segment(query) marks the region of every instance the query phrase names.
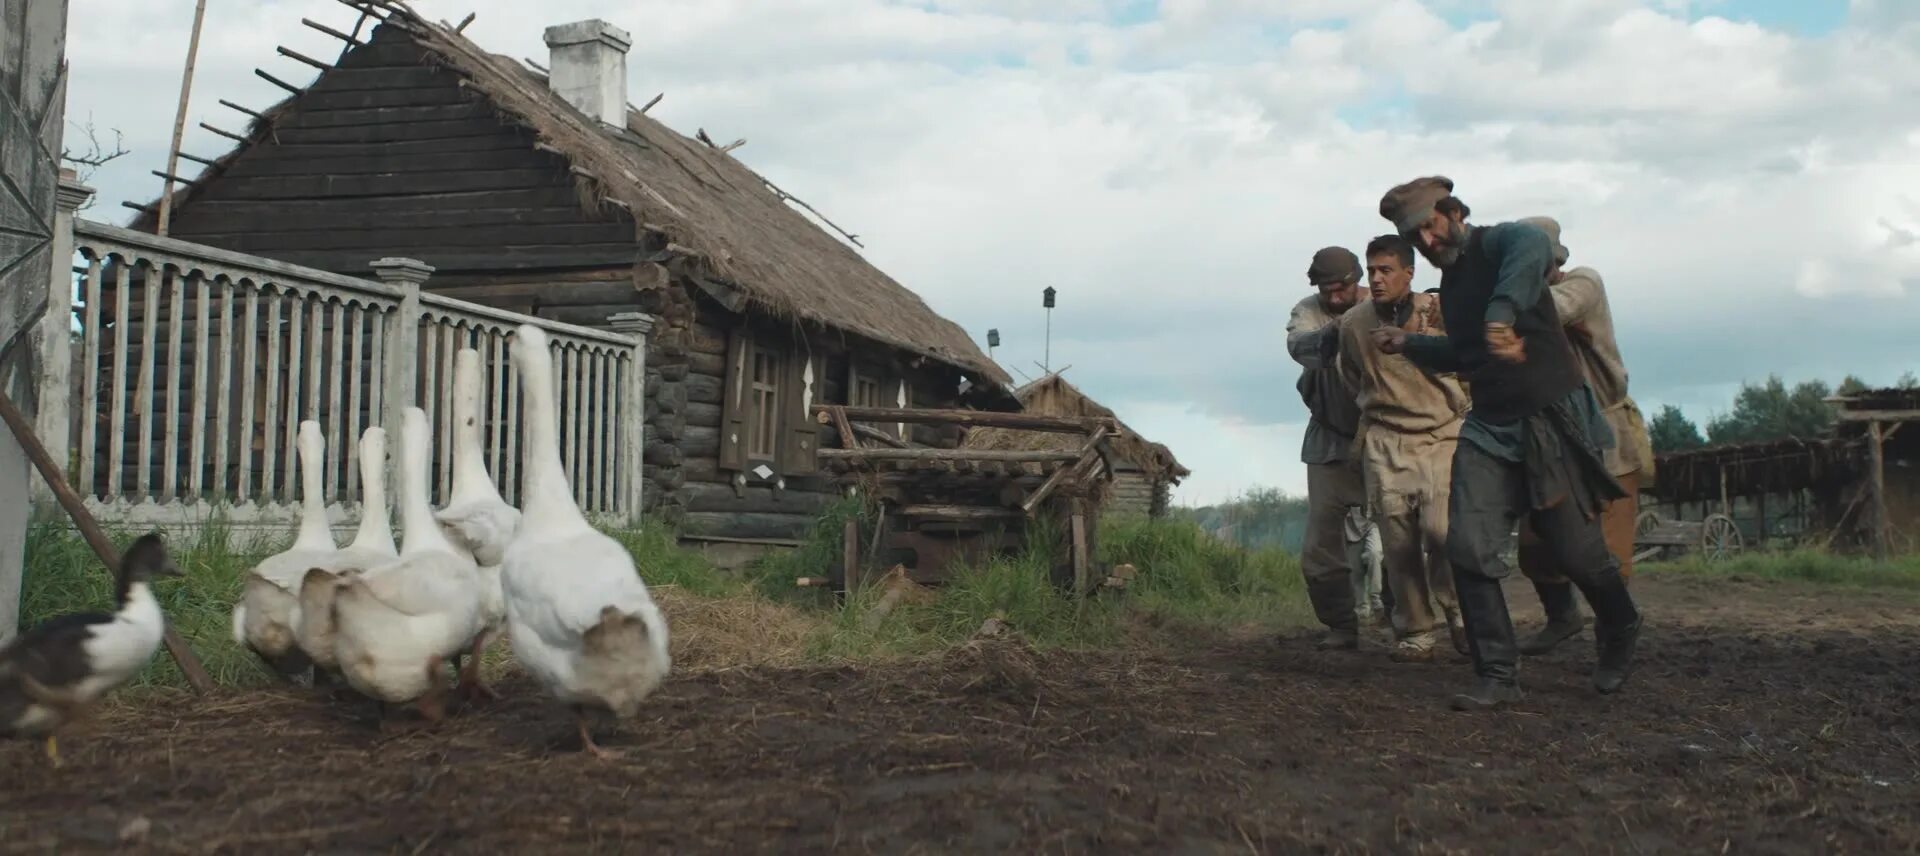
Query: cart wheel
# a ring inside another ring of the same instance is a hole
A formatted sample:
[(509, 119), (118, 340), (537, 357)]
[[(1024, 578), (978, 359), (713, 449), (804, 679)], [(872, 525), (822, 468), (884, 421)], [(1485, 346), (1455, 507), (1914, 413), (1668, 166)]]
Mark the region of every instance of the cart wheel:
[(1715, 562), (1729, 559), (1742, 550), (1743, 541), (1738, 527), (1730, 517), (1720, 514), (1709, 515), (1703, 523), (1701, 549), (1706, 561)]
[(1643, 536), (1649, 534), (1659, 526), (1661, 519), (1657, 512), (1650, 510), (1640, 511), (1637, 516), (1634, 530), (1636, 537)]

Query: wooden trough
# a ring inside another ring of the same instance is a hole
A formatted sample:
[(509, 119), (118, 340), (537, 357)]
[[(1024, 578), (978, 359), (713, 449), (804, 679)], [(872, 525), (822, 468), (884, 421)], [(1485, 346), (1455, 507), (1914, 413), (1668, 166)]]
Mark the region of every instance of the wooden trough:
[[(1099, 496), (1114, 472), (1107, 443), (1117, 429), (1112, 420), (961, 410), (901, 409), (823, 405), (814, 407), (815, 419), (836, 429), (841, 447), (818, 450), (822, 470), (877, 501), (879, 510), (873, 532), (863, 534), (856, 520), (846, 524), (838, 585), (845, 593), (859, 589), (866, 568), (903, 566), (914, 583), (940, 583), (955, 564), (1022, 550), (1036, 521), (1053, 523), (1059, 546), (1053, 568), (1054, 580), (1083, 596), (1090, 588)], [(917, 448), (866, 424), (938, 424), (1076, 434), (1084, 438), (1076, 450), (1050, 451)]]

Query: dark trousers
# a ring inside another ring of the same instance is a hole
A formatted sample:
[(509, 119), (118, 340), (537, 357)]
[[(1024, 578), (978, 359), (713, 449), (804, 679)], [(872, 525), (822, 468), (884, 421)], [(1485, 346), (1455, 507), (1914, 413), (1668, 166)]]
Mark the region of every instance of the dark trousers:
[(1532, 509), (1525, 466), (1494, 457), (1465, 439), (1456, 448), (1451, 478), (1448, 550), (1453, 566), (1456, 588), (1477, 674), (1510, 682), (1516, 674), (1518, 649), (1501, 582), (1511, 571), (1504, 556), (1516, 525), (1524, 516), (1559, 569), (1593, 601), (1596, 592), (1620, 587), (1619, 564), (1608, 548), (1599, 517), (1586, 515), (1574, 502), (1563, 501), (1548, 509)]

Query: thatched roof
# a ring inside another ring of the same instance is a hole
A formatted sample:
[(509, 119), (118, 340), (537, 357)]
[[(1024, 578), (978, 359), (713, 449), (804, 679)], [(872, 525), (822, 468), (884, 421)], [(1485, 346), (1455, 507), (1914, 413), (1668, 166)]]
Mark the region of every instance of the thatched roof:
[[(613, 204), (630, 212), (640, 229), (664, 234), (679, 252), (696, 258), (709, 276), (743, 292), (752, 305), (782, 317), (801, 318), (954, 365), (976, 381), (1004, 388), (1012, 381), (957, 325), (934, 312), (923, 300), (796, 210), (760, 176), (727, 152), (682, 135), (636, 110), (629, 110), (627, 128), (616, 131), (586, 116), (549, 90), (544, 78), (511, 58), (489, 53), (444, 24), (432, 23), (387, 0), (370, 0), (367, 7), (386, 12), (373, 38), (406, 37), (465, 79), (462, 85), (486, 98), (506, 120), (531, 128), (539, 142), (570, 162), (590, 204)], [(270, 122), (257, 122), (244, 149), (271, 133)], [(299, 100), (294, 95), (264, 113), (269, 120)], [(176, 208), (191, 202), (192, 186), (176, 194)], [(150, 228), (152, 213), (137, 219), (134, 228)], [(235, 155), (229, 154), (208, 170), (215, 173)]]
[[(1118, 425), (1119, 435), (1111, 440), (1110, 448), (1122, 459), (1153, 477), (1165, 477), (1176, 484), (1191, 473), (1179, 463), (1168, 447), (1147, 440), (1118, 419), (1112, 411), (1092, 399), (1056, 372), (1019, 387), (1014, 393), (1021, 405), (1022, 412), (1039, 415), (1111, 419)], [(1079, 448), (1084, 441), (1080, 435), (992, 428), (971, 430), (961, 445), (968, 449), (1068, 450)]]

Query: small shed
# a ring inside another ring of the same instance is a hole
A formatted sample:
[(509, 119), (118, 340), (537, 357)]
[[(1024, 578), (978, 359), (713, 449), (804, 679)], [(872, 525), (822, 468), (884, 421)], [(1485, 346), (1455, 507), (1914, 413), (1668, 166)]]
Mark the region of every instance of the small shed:
[[(1167, 446), (1149, 441), (1120, 421), (1109, 408), (1100, 405), (1056, 371), (1018, 388), (1015, 393), (1023, 412), (1031, 415), (1114, 420), (1119, 430), (1109, 445), (1115, 456), (1113, 478), (1100, 507), (1104, 514), (1116, 516), (1164, 517), (1169, 507), (1171, 488), (1191, 473), (1181, 465)], [(963, 443), (964, 448), (1040, 451), (1075, 451), (1081, 439), (1070, 435), (997, 428), (981, 428), (970, 431)]]

